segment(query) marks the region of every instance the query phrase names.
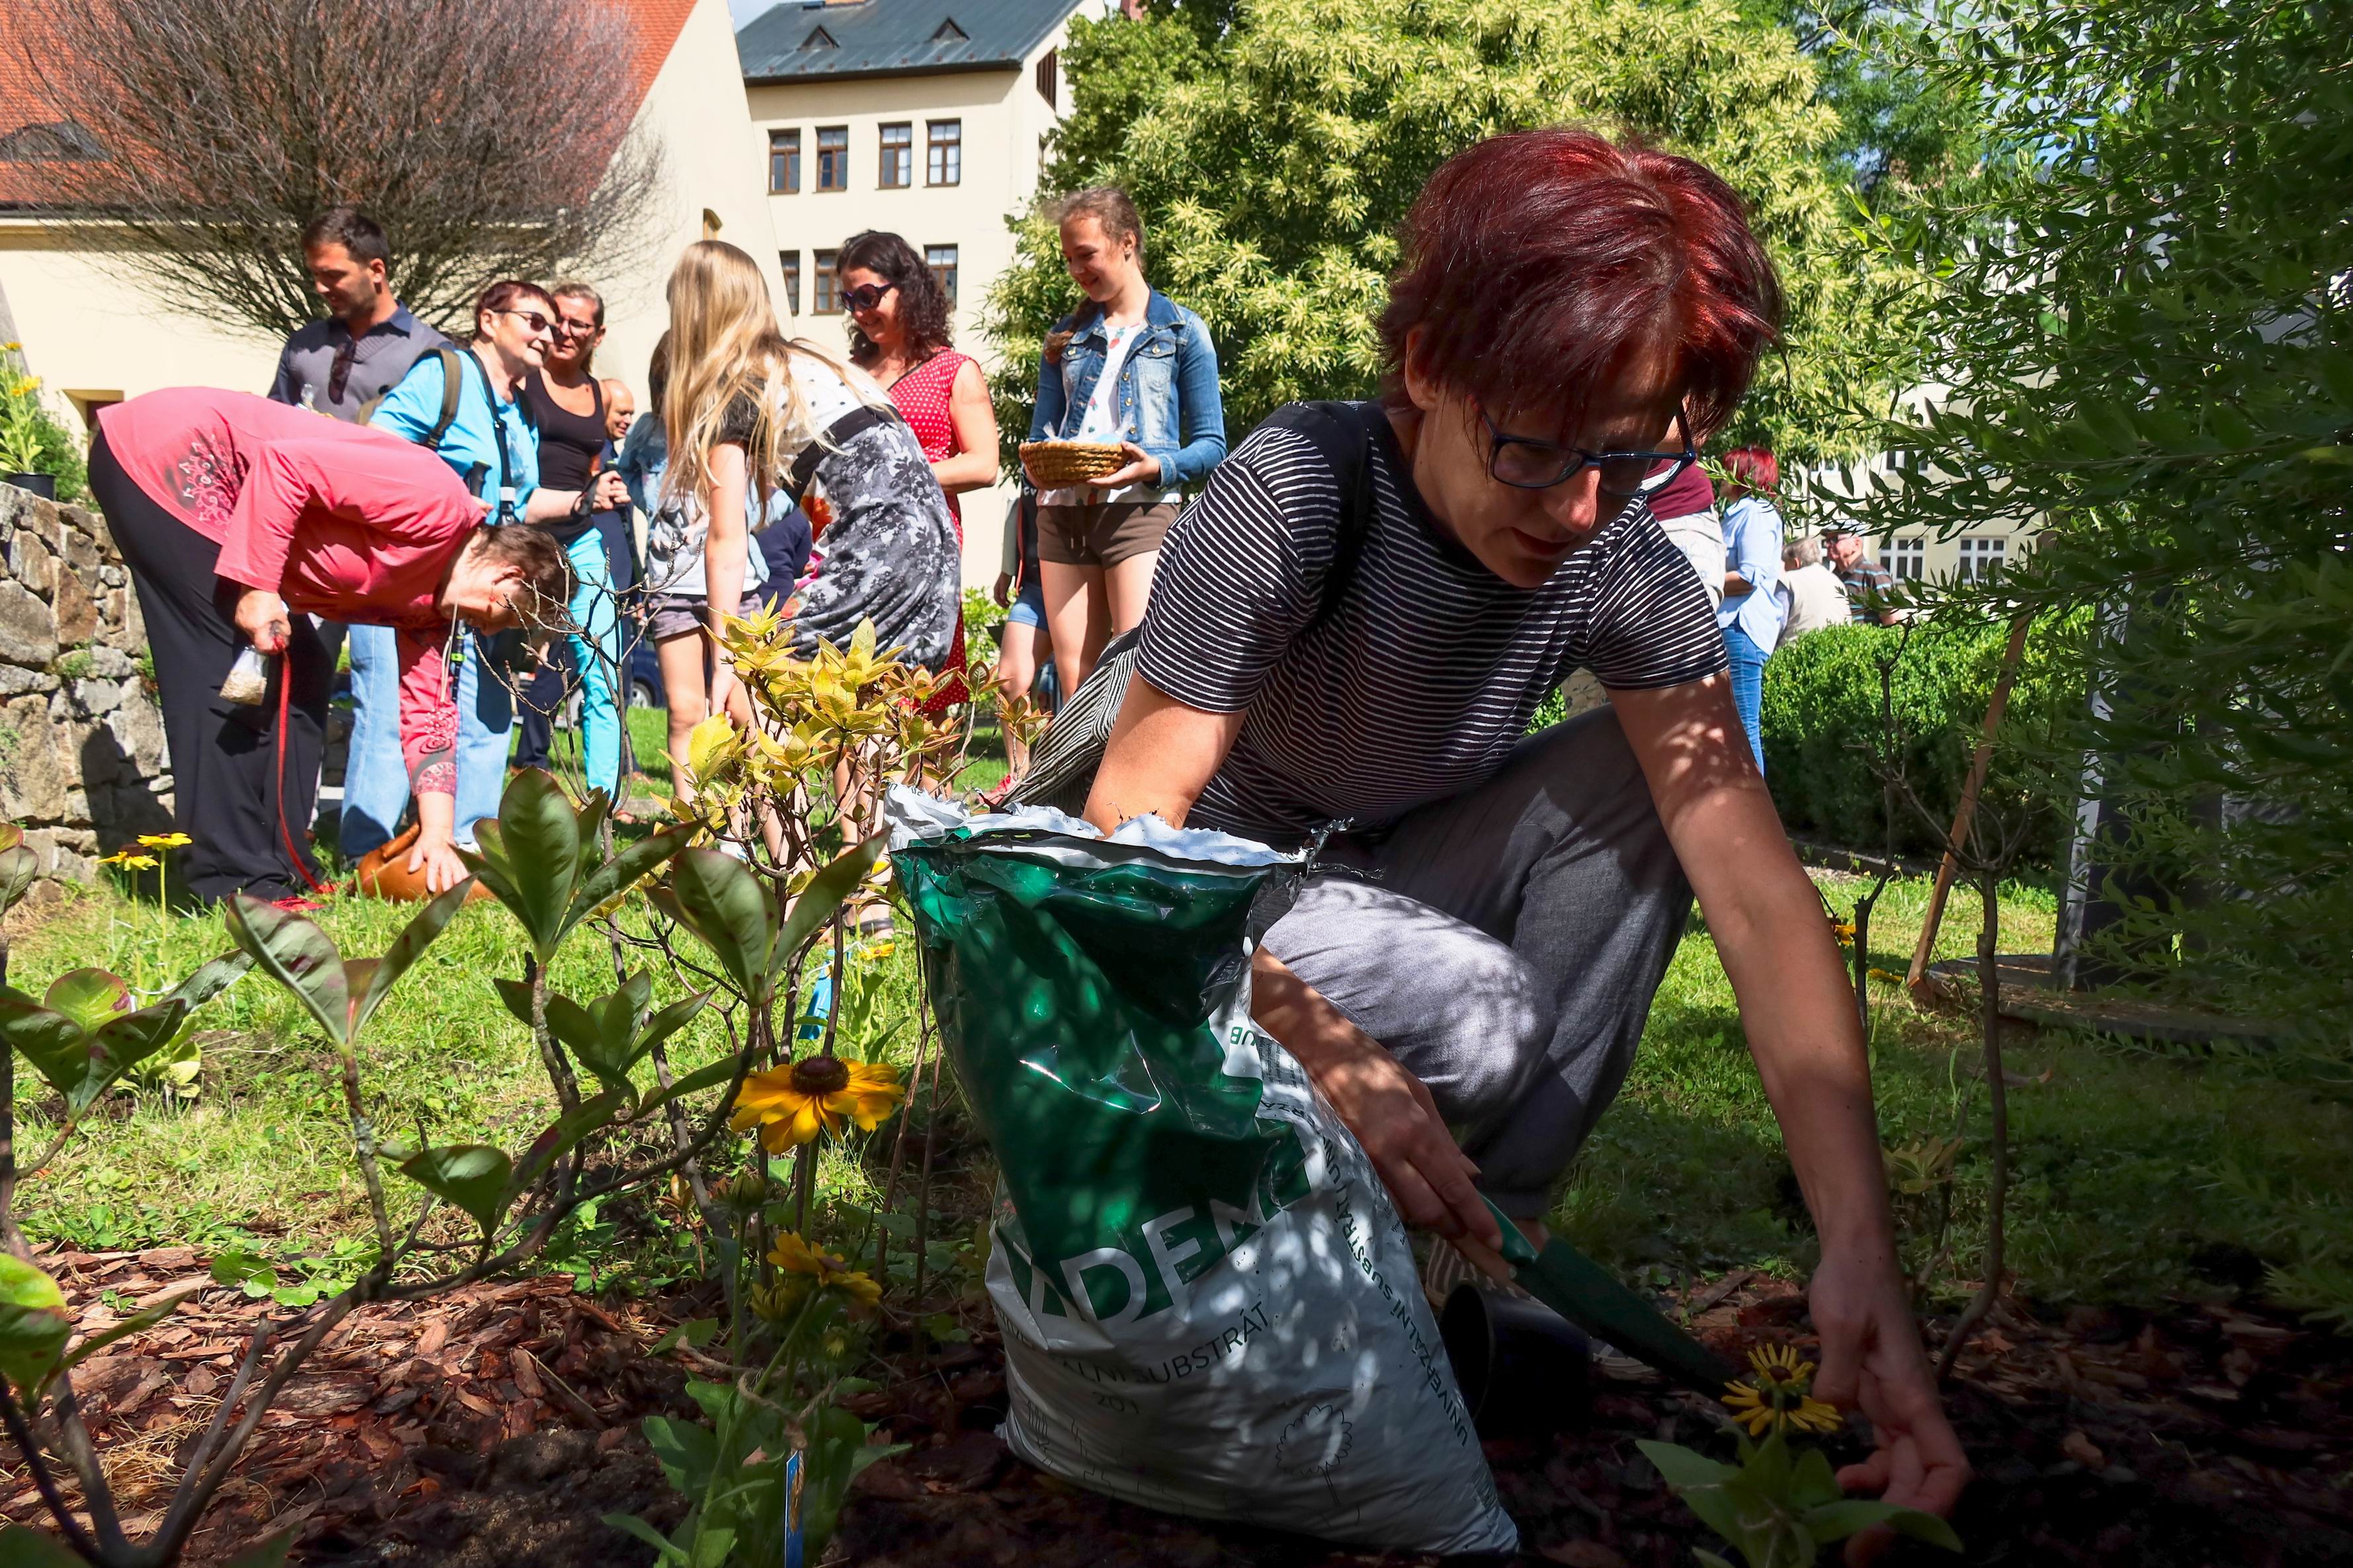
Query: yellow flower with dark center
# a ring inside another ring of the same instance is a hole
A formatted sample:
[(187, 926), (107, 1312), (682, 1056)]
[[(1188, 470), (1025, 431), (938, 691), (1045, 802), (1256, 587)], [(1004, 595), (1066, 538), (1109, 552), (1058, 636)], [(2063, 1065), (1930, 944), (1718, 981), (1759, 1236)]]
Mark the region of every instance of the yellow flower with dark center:
[(1810, 1395), (1815, 1363), (1801, 1360), (1792, 1348), (1776, 1345), (1752, 1349), (1748, 1357), (1755, 1381), (1730, 1383), (1722, 1401), (1730, 1410), (1734, 1420), (1746, 1426), (1752, 1436), (1763, 1436), (1767, 1430), (1790, 1428), (1824, 1433), (1838, 1431), (1843, 1421), (1836, 1408)]
[(813, 1141), (821, 1131), (839, 1136), (848, 1122), (870, 1131), (892, 1114), (905, 1094), (897, 1066), (842, 1059), (818, 1055), (748, 1077), (739, 1093), (730, 1124), (738, 1133), (758, 1126), (763, 1144), (774, 1153)]
[(101, 863), (125, 867), (129, 868), (142, 870), (154, 868), (160, 862), (153, 856), (135, 852), (126, 847), (113, 855), (102, 858)]
[(871, 1307), (879, 1301), (881, 1287), (866, 1273), (849, 1269), (842, 1257), (812, 1247), (797, 1233), (781, 1232), (767, 1259), (787, 1274), (804, 1276), (819, 1290), (836, 1290), (859, 1307)]
[(1831, 922), (1831, 932), (1841, 947), (1850, 947), (1853, 945), (1856, 933), (1854, 925), (1850, 922), (1834, 920)]
[(151, 848), (165, 849), (185, 847), (192, 843), (192, 837), (183, 833), (174, 832), (169, 834), (140, 836), (138, 842), (141, 846)]

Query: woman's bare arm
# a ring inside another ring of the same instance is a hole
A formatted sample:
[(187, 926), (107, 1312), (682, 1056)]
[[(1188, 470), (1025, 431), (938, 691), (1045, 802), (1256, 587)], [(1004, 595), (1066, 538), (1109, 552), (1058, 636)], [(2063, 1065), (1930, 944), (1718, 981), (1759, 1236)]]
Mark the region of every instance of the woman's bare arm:
[(943, 489), (952, 495), (989, 487), (995, 483), (999, 470), (999, 431), (983, 375), (976, 362), (967, 361), (959, 367), (952, 384), (949, 414), (959, 450), (954, 455), (931, 466)]
[(1724, 676), (1670, 689), (1613, 692), (1612, 701), (1698, 902), (1738, 1002), (1743, 1026), (1823, 1249), (1810, 1291), (1814, 1324), (1823, 1339), (1819, 1394), (1839, 1404), (1861, 1406), (1873, 1424), (1880, 1452), (1847, 1477), (1905, 1506), (1949, 1514), (1968, 1471), (1940, 1405), (1897, 1268), (1868, 1061), (1852, 995), (1819, 896), (1790, 847), (1743, 732)]
[[(726, 619), (738, 614), (748, 565), (748, 530), (746, 508), (748, 461), (744, 445), (723, 441), (712, 447), (707, 463), (705, 502), (709, 521), (705, 543), (705, 574), (708, 600), (706, 626), (715, 647), (723, 633)], [(732, 664), (723, 656), (716, 664), (712, 682), (711, 705), (712, 712), (724, 711), (733, 679)]]
[[(1493, 1250), (1501, 1235), (1474, 1185), (1478, 1169), (1453, 1142), (1426, 1087), (1334, 1005), (1261, 947), (1252, 956), (1253, 1018), (1305, 1068), (1358, 1140), (1408, 1223), (1437, 1230), (1500, 1278), (1506, 1270)], [(1172, 826), (1183, 826), (1193, 805), (1232, 747), (1246, 713), (1212, 713), (1183, 704), (1137, 676), (1132, 681), (1087, 805), (1086, 818), (1107, 833), (1134, 816), (1154, 813)]]

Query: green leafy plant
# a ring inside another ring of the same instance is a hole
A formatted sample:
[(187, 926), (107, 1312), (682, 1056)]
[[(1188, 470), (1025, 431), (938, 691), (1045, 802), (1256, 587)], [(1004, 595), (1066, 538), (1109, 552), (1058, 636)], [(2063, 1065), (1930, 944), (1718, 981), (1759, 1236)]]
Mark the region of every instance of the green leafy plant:
[[(1962, 1544), (1945, 1520), (1881, 1501), (1845, 1499), (1827, 1458), (1818, 1448), (1794, 1452), (1785, 1433), (1777, 1427), (1759, 1441), (1738, 1440), (1738, 1464), (1723, 1464), (1680, 1445), (1647, 1440), (1636, 1444), (1682, 1500), (1752, 1568), (1812, 1568), (1823, 1548), (1879, 1525), (1957, 1553)], [(1696, 1548), (1694, 1556), (1709, 1568), (1733, 1568), (1725, 1557)]]
[[(1799, 638), (1773, 655), (1760, 717), (1769, 785), (1784, 821), (1793, 831), (1874, 853), (1883, 853), (1889, 816), (1882, 773), (1895, 765), (1916, 792), (1926, 814), (1900, 808), (1893, 813), (1893, 849), (1903, 855), (1940, 853), (1997, 677), (2005, 641), (2002, 626), (1972, 615), (1905, 628), (1859, 625), (1825, 628)], [(2009, 733), (2054, 733), (2065, 727), (2084, 698), (2069, 660), (2070, 632), (2048, 626), (2028, 647), (2028, 658), (2010, 698), (2004, 727)], [(2045, 865), (2063, 858), (2062, 815), (2054, 807), (2038, 822), (2029, 855)], [(2021, 793), (2035, 781), (2014, 752), (2004, 751), (1989, 785), (1996, 795)], [(1892, 661), (1883, 692), (1881, 661)]]
[[(807, 1274), (763, 1297), (763, 1307), (787, 1322), (773, 1353), (758, 1370), (730, 1382), (690, 1381), (686, 1391), (705, 1414), (708, 1425), (649, 1416), (643, 1429), (671, 1485), (691, 1500), (687, 1515), (668, 1536), (634, 1516), (607, 1515), (605, 1521), (656, 1547), (660, 1563), (684, 1568), (719, 1568), (727, 1563), (818, 1562), (833, 1531), (847, 1489), (860, 1469), (906, 1447), (871, 1445), (871, 1427), (835, 1405), (849, 1342), (834, 1327), (862, 1289), (865, 1277), (834, 1268), (830, 1279)], [(715, 1319), (675, 1330), (659, 1349), (712, 1336)], [(828, 1339), (841, 1347), (828, 1353)]]
[[(369, 1302), (426, 1299), (538, 1257), (582, 1209), (610, 1194), (666, 1182), (725, 1133), (738, 1086), (759, 1064), (748, 1047), (683, 1077), (670, 1072), (664, 1046), (710, 1005), (707, 987), (657, 1006), (651, 974), (629, 974), (608, 994), (579, 1001), (549, 992), (546, 965), (566, 942), (597, 924), (618, 956), (627, 949), (611, 918), (642, 881), (681, 854), (697, 828), (684, 824), (615, 849), (600, 794), (575, 805), (545, 774), (524, 773), (508, 786), (497, 821), (481, 826), (476, 872), (527, 939), (523, 974), (498, 981), (501, 995), (539, 1044), (554, 1117), (527, 1145), (389, 1140), (379, 1127), (363, 1042), (406, 978), (460, 912), (473, 879), (427, 902), (377, 958), (346, 958), (327, 932), (302, 915), (240, 897), (224, 913), (237, 947), (146, 1005), (121, 976), (89, 968), (57, 976), (38, 996), (0, 986), (0, 1039), (32, 1064), (65, 1102), (56, 1149), (101, 1093), (177, 1041), (189, 1012), (253, 967), (287, 990), (314, 1022), (334, 1059), (332, 1079), (365, 1195), (371, 1235), (342, 1238), (323, 1255), (271, 1255), (247, 1245), (217, 1253), (212, 1278), (280, 1310), (258, 1324), (213, 1423), (186, 1451), (178, 1485), (151, 1540), (131, 1542), (71, 1394), (71, 1364), (89, 1351), (50, 1332), (63, 1299), (29, 1261), (12, 1226), (13, 1165), (0, 1154), (0, 1215), (13, 1246), (0, 1297), (0, 1355), (21, 1373), (0, 1404), (67, 1549), (106, 1568), (156, 1568), (174, 1560), (277, 1394), (336, 1323)], [(760, 974), (797, 961), (778, 944), (810, 941), (871, 862), (871, 846), (860, 860), (806, 885), (788, 918), (758, 917)], [(733, 863), (690, 877), (692, 907), (744, 916), (751, 875)], [(30, 857), (17, 835), (0, 844), (0, 890), (17, 897), (30, 881)], [(90, 1522), (82, 1524), (55, 1482), (59, 1461), (76, 1474)], [(175, 1299), (110, 1331), (136, 1332), (178, 1304)], [(641, 1131), (667, 1122), (675, 1138), (649, 1154)]]
[(1995, 516), (2040, 523), (2036, 550), (1991, 582), (1950, 585), (1942, 596), (1979, 612), (2068, 611), (2095, 622), (2070, 654), (2088, 711), (2049, 763), (2083, 779), (2104, 807), (2100, 831), (2079, 847), (2071, 879), (2110, 899), (2116, 924), (2083, 943), (2082, 957), (2111, 979), (2203, 1005), (2234, 1006), (2343, 1063), (2353, 1048), (2353, 670), (2344, 630), (2353, 620), (2353, 568), (2345, 558), (2343, 502), (2353, 458), (2353, 334), (2340, 216), (2353, 111), (2342, 78), (2342, 16), (2331, 6), (2193, 0), (1945, 0), (1924, 8), (1915, 67), (1984, 113), (1989, 158), (1974, 189), (1926, 194), (1918, 210), (1873, 229), (1886, 259), (1919, 279), (1916, 353), (1948, 391), (1918, 426), (1888, 425), (1884, 439), (1915, 459), (1902, 473), (1878, 475), (1857, 508), (1871, 531), (1956, 536)]
[(47, 406), (41, 395), (42, 381), (28, 371), (20, 343), (0, 344), (0, 473), (46, 473), (57, 478), (60, 499), (75, 500), (84, 489), (85, 468), (79, 444)]

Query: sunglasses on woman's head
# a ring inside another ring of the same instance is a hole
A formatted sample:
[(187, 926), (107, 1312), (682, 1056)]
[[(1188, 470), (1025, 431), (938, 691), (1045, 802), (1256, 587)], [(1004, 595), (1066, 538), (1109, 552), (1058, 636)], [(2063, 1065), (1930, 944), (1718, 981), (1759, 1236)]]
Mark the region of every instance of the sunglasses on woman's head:
[(1588, 467), (1599, 470), (1599, 488), (1605, 494), (1627, 498), (1655, 493), (1698, 459), (1683, 414), (1678, 409), (1672, 427), (1684, 434), (1680, 450), (1591, 450), (1504, 433), (1482, 407), (1479, 413), (1492, 441), (1487, 471), (1500, 483), (1524, 489), (1546, 489), (1566, 482)]
[(878, 285), (863, 285), (843, 291), (842, 299), (852, 310), (868, 310), (876, 307), (889, 292), (897, 286), (893, 283), (885, 283)]

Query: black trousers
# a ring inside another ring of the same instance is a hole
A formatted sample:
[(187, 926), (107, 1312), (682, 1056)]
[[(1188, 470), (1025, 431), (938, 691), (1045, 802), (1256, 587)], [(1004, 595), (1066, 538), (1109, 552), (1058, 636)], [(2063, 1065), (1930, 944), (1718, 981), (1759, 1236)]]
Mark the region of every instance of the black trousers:
[[(239, 890), (270, 900), (310, 890), (287, 853), (289, 837), (312, 876), (320, 874), (309, 848), (332, 669), (324, 644), (306, 616), (291, 616), (292, 636), (286, 656), (275, 661), (265, 702), (250, 706), (226, 701), (217, 694), (245, 641), (234, 624), (234, 605), (243, 587), (216, 577), (219, 547), (154, 502), (125, 474), (101, 433), (92, 439), (88, 481), (129, 568), (152, 649), (174, 783), (176, 827), (193, 841), (182, 853), (185, 888), (209, 903)], [(276, 731), (280, 680), (291, 679), (289, 722), (281, 761)]]

